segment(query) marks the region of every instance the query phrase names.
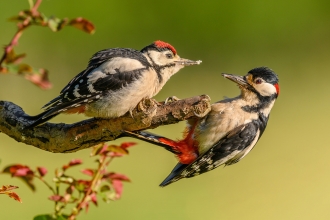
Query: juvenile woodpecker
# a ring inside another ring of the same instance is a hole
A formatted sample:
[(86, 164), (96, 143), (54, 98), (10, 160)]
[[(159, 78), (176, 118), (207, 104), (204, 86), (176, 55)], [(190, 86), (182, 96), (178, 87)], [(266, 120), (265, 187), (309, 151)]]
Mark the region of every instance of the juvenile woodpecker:
[(166, 179), (162, 182), (160, 186), (165, 186), (183, 178), (190, 178), (214, 169), (219, 166), (235, 164), (250, 152), (262, 135), (266, 127), (269, 117), (270, 112), (279, 94), (279, 81), (277, 75), (270, 69), (266, 67), (259, 67), (251, 70), (244, 77), (228, 74), (221, 74), (226, 78), (236, 83), (241, 91), (240, 95), (234, 98), (228, 98), (213, 104), (210, 113), (205, 118), (188, 120), (183, 140), (175, 141), (146, 132), (127, 132), (123, 135), (134, 137), (160, 146), (177, 155), (179, 162)]
[(173, 46), (162, 41), (157, 41), (145, 47), (140, 51), (128, 48), (115, 48), (102, 50), (94, 54), (90, 60), (86, 69), (84, 70), (75, 77), (64, 87), (59, 96), (43, 106), (44, 112), (31, 118), (35, 121), (29, 126), (32, 127), (41, 124), (61, 113), (84, 113), (86, 116), (100, 118), (113, 118), (121, 116), (135, 108), (140, 101), (145, 98), (150, 98), (154, 96), (159, 92), (170, 77), (186, 66), (200, 64), (202, 61), (193, 61), (186, 59), (180, 57)]

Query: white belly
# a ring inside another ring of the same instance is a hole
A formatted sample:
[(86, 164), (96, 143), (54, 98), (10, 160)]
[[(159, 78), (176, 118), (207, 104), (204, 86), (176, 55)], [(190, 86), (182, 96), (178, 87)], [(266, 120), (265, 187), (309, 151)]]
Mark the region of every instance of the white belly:
[(92, 103), (87, 104), (85, 112), (86, 116), (94, 117), (111, 118), (118, 117), (123, 115), (127, 112), (135, 108), (140, 101), (145, 98), (150, 98), (157, 94), (161, 87), (158, 82), (158, 78), (156, 73), (151, 73), (143, 76), (138, 80), (131, 84), (116, 91), (111, 91), (105, 96), (101, 99), (96, 101)]

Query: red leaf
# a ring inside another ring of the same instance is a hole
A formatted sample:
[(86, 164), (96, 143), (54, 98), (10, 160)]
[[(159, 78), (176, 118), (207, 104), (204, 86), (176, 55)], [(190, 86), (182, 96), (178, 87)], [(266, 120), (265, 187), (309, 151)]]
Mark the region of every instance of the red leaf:
[(79, 18), (72, 19), (69, 23), (69, 25), (74, 26), (72, 27), (78, 28), (78, 29), (86, 32), (90, 34), (93, 34), (95, 32), (95, 28), (93, 24), (89, 21), (81, 17), (77, 17)]
[(11, 198), (15, 199), (15, 200), (20, 202), (22, 203), (21, 199), (20, 198), (16, 193), (11, 191), (12, 190), (19, 188), (17, 186), (9, 185), (3, 185), (0, 189), (0, 194), (5, 194), (9, 196)]
[(132, 142), (125, 142), (123, 143), (122, 143), (120, 147), (124, 148), (124, 149), (128, 148), (137, 144), (138, 143)]
[(42, 89), (50, 89), (52, 86), (48, 78), (48, 71), (44, 69), (40, 69), (39, 72), (35, 73), (27, 74), (26, 73), (25, 78)]
[(108, 150), (108, 145), (106, 144), (105, 143), (101, 149), (98, 154), (100, 155), (104, 153), (108, 153), (108, 152), (107, 148)]
[(28, 168), (22, 168), (15, 170), (15, 172), (13, 174), (13, 176), (22, 177), (22, 176), (26, 176), (32, 173), (33, 175), (33, 172)]
[(11, 185), (3, 185), (0, 189), (0, 193), (5, 193), (7, 191), (13, 190), (19, 188), (19, 187)]
[(121, 197), (123, 189), (123, 185), (121, 181), (117, 180), (113, 180), (112, 183), (113, 186), (116, 193), (116, 197), (114, 198), (119, 199)]
[(47, 173), (48, 172), (46, 168), (42, 167), (37, 167), (37, 169), (41, 177), (45, 176)]
[(103, 178), (109, 178), (110, 182), (114, 180), (117, 180), (130, 182), (130, 179), (126, 176), (122, 174), (116, 173), (112, 173), (114, 172), (110, 173), (104, 174)]
[(90, 196), (91, 200), (95, 206), (99, 205), (97, 203), (97, 198), (95, 193), (92, 193)]
[(21, 165), (22, 164), (18, 164), (10, 166), (9, 166), (4, 169), (4, 171), (5, 173), (7, 169), (12, 175), (13, 176), (21, 177), (22, 176), (33, 175), (33, 171), (27, 166)]
[(81, 164), (82, 164), (82, 160), (78, 159), (74, 159), (70, 161), (69, 164), (63, 166), (62, 169), (65, 170), (73, 166), (75, 166)]
[(7, 193), (6, 193), (9, 197), (14, 199), (19, 202), (22, 203), (22, 201), (20, 197), (18, 196), (19, 195), (14, 192), (9, 192)]
[(35, 191), (35, 187), (33, 183), (34, 173), (28, 166), (26, 166), (19, 164), (15, 164), (13, 165), (7, 166), (7, 167), (3, 169), (3, 173), (8, 173), (12, 175), (12, 177), (17, 177), (24, 181), (30, 188), (33, 191)]
[(64, 201), (64, 197), (59, 195), (53, 195), (49, 197), (48, 198), (48, 199), (53, 201), (62, 202)]
[(82, 160), (80, 159), (74, 159), (70, 161), (69, 164), (71, 166), (82, 164)]
[(81, 170), (81, 172), (87, 175), (92, 176), (94, 175), (94, 170), (92, 169), (83, 169), (85, 170)]
[(21, 177), (26, 176), (30, 174), (34, 174), (33, 173), (29, 168), (20, 168), (22, 169), (17, 169), (15, 173), (14, 172), (13, 176)]

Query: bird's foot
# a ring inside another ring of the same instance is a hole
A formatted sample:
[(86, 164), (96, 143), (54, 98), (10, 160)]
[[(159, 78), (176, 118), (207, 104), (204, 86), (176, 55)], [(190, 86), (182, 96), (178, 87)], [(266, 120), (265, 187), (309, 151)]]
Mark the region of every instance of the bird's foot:
[(206, 110), (202, 112), (201, 111), (201, 110), (195, 107), (194, 110), (194, 115), (199, 118), (202, 118), (206, 116), (211, 110), (210, 98), (209, 96), (205, 96), (207, 97), (201, 100), (202, 102), (203, 100), (206, 106)]
[(166, 104), (177, 101), (181, 100), (177, 97), (175, 96), (171, 96), (167, 98), (166, 97), (164, 104)]
[(144, 113), (149, 114), (153, 113), (155, 111), (156, 107), (160, 105), (161, 104), (154, 99), (143, 99), (138, 105), (138, 109), (144, 112)]

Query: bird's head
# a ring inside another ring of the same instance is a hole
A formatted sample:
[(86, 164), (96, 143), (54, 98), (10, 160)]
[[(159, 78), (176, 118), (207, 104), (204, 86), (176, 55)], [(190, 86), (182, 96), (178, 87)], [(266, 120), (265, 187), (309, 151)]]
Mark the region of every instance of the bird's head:
[(176, 50), (173, 46), (168, 43), (161, 41), (158, 40), (142, 49), (141, 52), (150, 60), (153, 67), (157, 69), (157, 68), (161, 70), (162, 73), (164, 71), (163, 70), (167, 69), (171, 75), (176, 73), (177, 72), (182, 68), (186, 66), (194, 65), (198, 65), (203, 61), (194, 61), (182, 58), (178, 55)]
[(278, 75), (276, 75), (274, 71), (267, 67), (258, 67), (249, 71), (247, 75), (243, 76), (239, 76), (230, 74), (221, 74), (226, 78), (236, 83), (239, 87), (241, 89), (243, 98), (250, 98), (257, 97), (261, 101), (273, 100), (277, 98), (280, 92)]

